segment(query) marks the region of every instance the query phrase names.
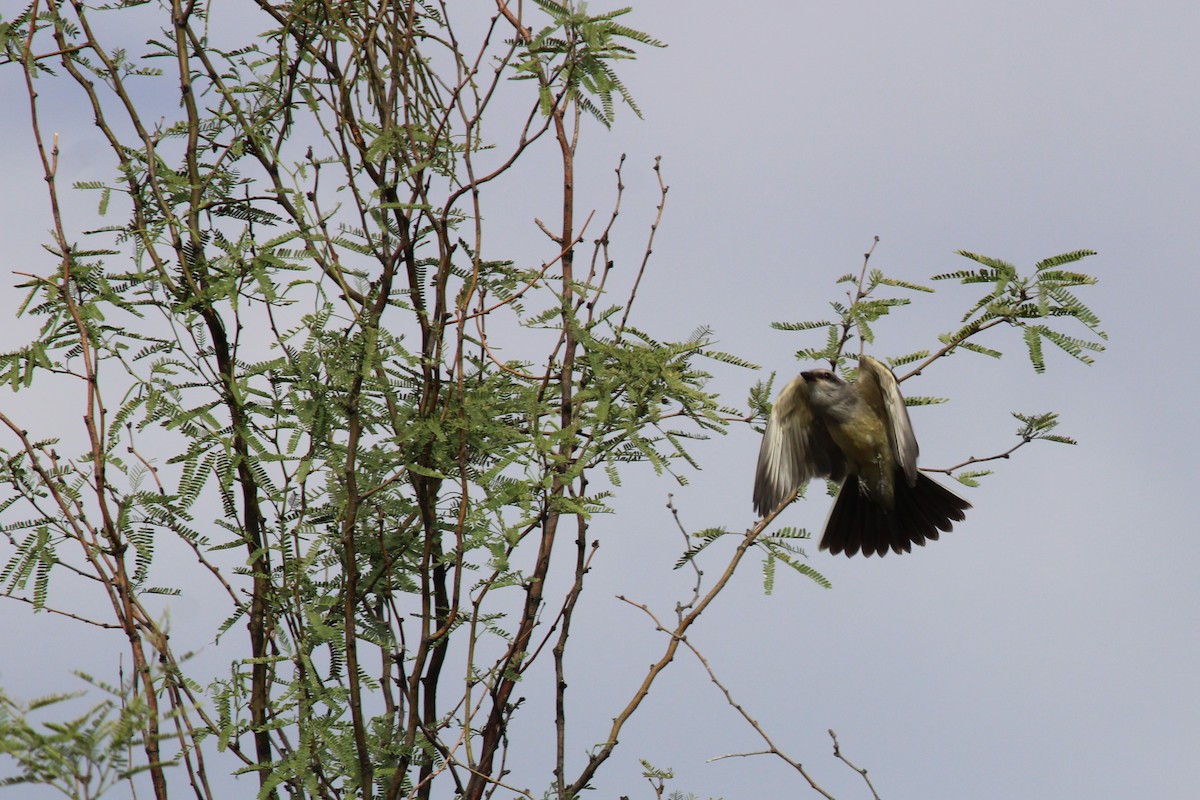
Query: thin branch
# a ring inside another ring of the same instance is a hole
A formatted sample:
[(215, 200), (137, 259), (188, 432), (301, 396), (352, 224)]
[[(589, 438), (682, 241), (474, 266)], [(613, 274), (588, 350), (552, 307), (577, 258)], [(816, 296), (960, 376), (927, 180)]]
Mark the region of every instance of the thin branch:
[[(567, 789), (566, 796), (577, 794), (587, 786), (598, 769), (611, 755), (617, 744), (622, 730), (632, 715), (646, 698), (653, 683), (673, 660), (676, 652), (686, 632), (717, 597), (732, 578), (745, 555), (768, 526), (786, 507), (787, 503), (781, 503), (779, 507), (767, 514), (763, 519), (747, 530), (716, 582), (690, 612), (686, 615), (668, 632), (671, 637), (663, 654), (658, 661), (651, 665), (647, 674), (626, 705), (613, 720), (608, 737), (590, 757), (574, 783)], [(632, 602), (623, 597), (618, 597), (626, 602)]]
[[(693, 588), (692, 598), (688, 602), (676, 604), (676, 617), (681, 620), (685, 612), (694, 608), (700, 599), (703, 585), (703, 571), (695, 558), (690, 558), (687, 563), (691, 566), (695, 573), (696, 582)], [(679, 513), (673, 502), (673, 494), (668, 494), (667, 506), (671, 513), (677, 528), (683, 538), (685, 550), (690, 546), (690, 537), (680, 518)]]
[(691, 651), (704, 667), (710, 679), (722, 693), (727, 701), (759, 735), (767, 746), (768, 750), (749, 753), (741, 753), (715, 757), (709, 761), (719, 760), (723, 758), (765, 754), (775, 755), (797, 771), (814, 790), (829, 800), (833, 800), (832, 796), (821, 787), (804, 768), (801, 764), (787, 755), (776, 746), (757, 720), (752, 717), (741, 704), (736, 701), (726, 686), (720, 681), (711, 665), (701, 652), (684, 636), (678, 635), (664, 627), (654, 614), (643, 604), (635, 603), (624, 598), (620, 598), (640, 609), (654, 621), (657, 630), (671, 635)]
[(522, 297), (525, 293), (542, 281), (546, 272), (555, 264), (568, 255), (583, 238), (595, 212), (593, 211), (587, 217), (578, 235), (573, 238), (569, 245), (562, 247), (559, 253), (549, 261), (544, 263), (535, 276), (526, 282), (523, 287), (502, 300), (498, 301), (492, 305), (464, 315), (447, 320), (446, 325), (450, 326), (457, 325), (464, 321), (486, 316), (497, 309), (511, 304)]
[(120, 624), (101, 622), (70, 612), (61, 610), (45, 605), (40, 606), (32, 599), (18, 595), (6, 593), (0, 597), (30, 605), (38, 611), (42, 611), (66, 617), (98, 628), (116, 630), (123, 629)]
[[(858, 280), (853, 290), (846, 291), (850, 309), (863, 300), (869, 294), (864, 290), (869, 262), (881, 238), (877, 235), (873, 237), (872, 244), (864, 254), (862, 266)], [(836, 370), (844, 347), (849, 339), (852, 327), (852, 319), (847, 316), (842, 323), (842, 331), (835, 352), (835, 356), (830, 359), (830, 368)], [(862, 354), (862, 348), (865, 343), (860, 341), (860, 357)]]
[(1024, 436), (1019, 442), (1003, 452), (985, 457), (977, 457), (973, 456), (961, 462), (950, 467), (938, 469), (930, 468), (922, 468), (922, 471), (949, 475), (968, 466), (991, 461), (1009, 459), (1015, 451), (1033, 442), (1033, 437)]
[(834, 756), (840, 760), (863, 778), (872, 794), (874, 800), (881, 800), (868, 776), (868, 770), (864, 768), (859, 768), (847, 759), (841, 752), (836, 733), (830, 728), (828, 732), (833, 741), (833, 750)]
[(956, 338), (923, 360), (910, 370), (897, 378), (898, 384), (910, 378), (921, 374), (926, 368), (939, 359), (948, 355), (971, 337), (998, 325), (1003, 324), (1006, 320), (997, 317), (972, 327), (966, 334)]
[(622, 318), (617, 330), (617, 340), (621, 338), (625, 329), (640, 284), (653, 251), (653, 245), (656, 234), (663, 217), (669, 186), (664, 183), (661, 171), (661, 156), (656, 156), (653, 169), (659, 185), (660, 196), (655, 219), (651, 225), (645, 249), (639, 269), (625, 306)]

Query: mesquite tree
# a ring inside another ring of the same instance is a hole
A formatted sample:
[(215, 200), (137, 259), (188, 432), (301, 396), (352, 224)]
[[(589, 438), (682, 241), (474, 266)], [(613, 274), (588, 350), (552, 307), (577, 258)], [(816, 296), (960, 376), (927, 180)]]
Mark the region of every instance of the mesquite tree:
[[(52, 784), (72, 797), (92, 797), (125, 780), (166, 799), (171, 791), (219, 797), (221, 775), (253, 774), (260, 797), (579, 796), (615, 749), (624, 726), (751, 547), (822, 582), (796, 555), (793, 530), (764, 535), (770, 517), (750, 528), (669, 624), (661, 656), (606, 721), (607, 736), (584, 756), (567, 752), (566, 656), (596, 541), (588, 529), (631, 461), (665, 475), (690, 458), (687, 441), (763, 414), (768, 398), (756, 391), (750, 414), (723, 408), (706, 388), (705, 358), (748, 366), (710, 348), (705, 329), (684, 341), (659, 341), (635, 325), (634, 303), (659, 219), (649, 219), (626, 281), (612, 279), (623, 166), (618, 163), (603, 215), (578, 199), (577, 145), (638, 107), (617, 73), (621, 61), (660, 43), (623, 22), (627, 10), (592, 14), (581, 4), (495, 2), (494, 7), (376, 0), (243, 3), (238, 8), (179, 0), (94, 7), (79, 0), (37, 0), (1, 28), (8, 68), (23, 70), (36, 153), (46, 180), (53, 266), (24, 274), (25, 312), (42, 325), (33, 341), (0, 358), (4, 380), (16, 390), (51, 392), (81, 425), (26, 421), (0, 410), (6, 434), (0, 501), (6, 558), (0, 580), (7, 598), (108, 631), (129, 666), (116, 681), (93, 679), (101, 702), (47, 735), (1, 692), (0, 737), (22, 780)], [(1063, 291), (1091, 279), (1058, 270), (1083, 251), (1042, 263), (1033, 282), (996, 260), (952, 277), (993, 287), (940, 351), (897, 360), (940, 359), (1000, 322), (1024, 327), (1032, 351), (1050, 329), (1030, 321), (1065, 313), (1096, 329), (1089, 311)], [(95, 195), (102, 224), (79, 218), (60, 176), (58, 140), (43, 121), (45, 87), (71, 91), (80, 126), (92, 121), (114, 167), (112, 178), (73, 185)], [(870, 323), (896, 304), (873, 296), (881, 287), (914, 288), (863, 270), (838, 321), (795, 326), (829, 331), (828, 347), (812, 353), (837, 365), (848, 342), (870, 340)], [(191, 639), (219, 643), (228, 668), (208, 675), (175, 649), (162, 609), (197, 600), (222, 609), (220, 625)], [(553, 698), (554, 731), (533, 741), (508, 738), (509, 725), (533, 692)], [(488, 216), (524, 204), (556, 213), (519, 231), (492, 229)], [(536, 776), (509, 774), (509, 754), (525, 747), (548, 767)], [(711, 528), (682, 557), (685, 564), (726, 533)], [(1052, 417), (1034, 417), (1025, 439), (1051, 438)], [(1070, 339), (1057, 343), (1081, 356), (1091, 343)], [(668, 192), (655, 164), (661, 203)]]
[[(18, 385), (52, 372), (82, 402), (87, 441), (82, 456), (60, 455), (55, 439), (5, 419), (20, 444), (7, 462), (8, 502), (25, 501), (9, 537), (17, 552), (4, 576), (10, 589), (29, 586), (35, 606), (56, 608), (48, 589), (75, 576), (98, 580), (108, 607), (68, 613), (121, 630), (133, 662), (121, 695), (121, 721), (138, 742), (156, 797), (168, 795), (168, 762), (182, 765), (195, 786), (208, 786), (211, 749), (227, 752), (258, 775), (265, 795), (428, 797), (438, 781), (477, 798), (501, 784), (515, 685), (543, 652), (561, 673), (573, 609), (588, 566), (588, 516), (605, 502), (587, 487), (592, 470), (648, 459), (661, 471), (683, 455), (680, 439), (724, 424), (695, 363), (705, 350), (704, 333), (678, 344), (653, 341), (630, 323), (631, 301), (609, 300), (609, 236), (617, 210), (586, 231), (577, 211), (574, 156), (582, 133), (611, 124), (620, 103), (636, 108), (613, 67), (656, 40), (621, 23), (622, 12), (597, 15), (547, 2), (525, 18), (503, 3), (457, 27), (450, 8), (436, 3), (261, 3), (247, 18), (265, 28), (257, 38), (234, 35), (201, 4), (91, 10), (82, 3), (33, 4), (8, 31), (8, 53), (26, 69), (34, 128), (50, 191), (57, 273), (30, 279), (28, 309), (46, 320), (38, 340), (7, 361)], [(244, 649), (228, 674), (201, 688), (189, 676), (156, 614), (153, 595), (174, 592), (173, 571), (153, 558), (164, 536), (185, 543), (229, 610), (223, 637), (244, 630)], [(96, 192), (109, 226), (78, 239), (61, 201), (56, 148), (39, 122), (38, 88), (63, 74), (75, 81), (117, 163), (115, 179), (77, 187)], [(557, 155), (559, 217), (535, 229), (546, 257), (533, 265), (505, 258), (484, 225), (489, 204), (512, 203), (515, 172), (529, 153), (548, 144)], [(553, 793), (574, 796), (611, 752), (617, 736), (583, 765), (567, 765), (561, 712)], [(126, 41), (100, 39), (115, 17), (162, 26), (137, 58)], [(574, 577), (559, 597), (545, 594), (553, 553), (572, 547)], [(490, 114), (498, 94), (524, 105), (519, 115)], [(170, 89), (177, 101), (164, 117), (152, 94)]]

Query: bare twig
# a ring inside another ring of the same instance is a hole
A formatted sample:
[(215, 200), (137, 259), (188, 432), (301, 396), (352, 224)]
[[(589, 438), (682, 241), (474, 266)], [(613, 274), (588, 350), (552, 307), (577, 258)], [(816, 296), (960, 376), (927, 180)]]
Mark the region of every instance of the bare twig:
[(775, 755), (797, 771), (813, 789), (824, 797), (833, 800), (832, 796), (816, 783), (812, 777), (801, 764), (790, 757), (778, 748), (761, 726), (732, 695), (726, 686), (720, 681), (711, 665), (701, 652), (684, 636), (666, 628), (646, 605), (634, 602), (622, 597), (621, 599), (643, 611), (655, 622), (656, 629), (672, 636), (673, 640), (681, 643), (691, 651), (704, 667), (710, 679), (719, 689), (729, 703), (757, 733), (767, 746), (766, 750), (747, 753), (736, 753), (715, 757), (709, 761), (725, 758), (767, 754)]
[(664, 183), (661, 171), (661, 156), (656, 156), (653, 168), (659, 185), (660, 197), (656, 210), (656, 217), (651, 225), (647, 240), (646, 246), (638, 272), (626, 303), (620, 324), (617, 330), (617, 340), (621, 338), (627, 323), (636, 295), (650, 258), (653, 252), (653, 244), (659, 226), (662, 220), (669, 186)]
[(69, 618), (88, 625), (104, 629), (120, 630), (122, 626), (117, 624), (97, 621), (77, 614), (45, 605), (39, 606), (33, 599), (9, 593), (2, 593), (1, 597), (29, 605), (40, 611)]
[[(874, 251), (881, 238), (877, 235), (873, 237), (871, 247), (863, 254), (863, 262), (859, 278), (853, 289), (846, 291), (850, 309), (869, 295), (864, 288), (866, 281), (868, 265)], [(830, 359), (830, 368), (836, 370), (844, 347), (850, 336), (852, 327), (852, 321), (849, 317), (842, 322), (842, 331), (835, 351), (836, 355)], [(864, 342), (860, 342), (860, 357)]]
[[(585, 286), (592, 287), (591, 300), (586, 294), (580, 298), (576, 306), (577, 313), (586, 303), (588, 312), (586, 317), (589, 328), (595, 319), (596, 302), (603, 294), (613, 263), (609, 256), (609, 247), (613, 228), (619, 216), (625, 188), (622, 177), (623, 166), (627, 156), (622, 153), (614, 170), (616, 182), (616, 192), (609, 218), (599, 237), (595, 240), (588, 275), (584, 282)], [(596, 281), (597, 272), (601, 273), (598, 281)]]
[(956, 471), (972, 465), (997, 460), (1008, 460), (1015, 451), (1031, 443), (1035, 439), (1027, 436), (1022, 438), (1019, 442), (1001, 453), (984, 457), (977, 457), (973, 456), (959, 463), (949, 467), (937, 469), (931, 468), (922, 468), (922, 471), (949, 475)]
[(830, 728), (828, 732), (832, 739), (834, 756), (840, 760), (863, 778), (872, 794), (874, 800), (881, 800), (868, 776), (868, 770), (864, 768), (859, 768), (847, 759), (841, 752), (836, 733)]
[[(682, 620), (684, 613), (693, 608), (700, 599), (704, 572), (694, 558), (687, 561), (694, 571), (696, 579), (691, 599), (687, 602), (677, 604), (676, 609), (677, 618)], [(673, 494), (668, 494), (667, 506), (671, 513), (678, 529), (684, 540), (685, 551), (690, 544), (690, 537), (681, 520), (678, 511), (673, 502)]]
[[(745, 555), (778, 514), (787, 506), (783, 503), (746, 531), (741, 541), (712, 587), (688, 613), (671, 629), (664, 629), (671, 637), (662, 656), (649, 669), (647, 674), (626, 705), (613, 720), (608, 737), (591, 755), (577, 778), (568, 789), (567, 796), (581, 792), (602, 764), (610, 757), (617, 744), (622, 730), (630, 718), (647, 696), (653, 683), (672, 661), (687, 631), (723, 590), (733, 576)], [(639, 605), (621, 596), (623, 601)]]

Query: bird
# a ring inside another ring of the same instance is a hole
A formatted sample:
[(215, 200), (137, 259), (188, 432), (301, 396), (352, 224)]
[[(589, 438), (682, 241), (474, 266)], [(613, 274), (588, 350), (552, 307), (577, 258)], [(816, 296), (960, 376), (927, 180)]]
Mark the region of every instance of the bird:
[(861, 355), (857, 379), (849, 383), (828, 368), (803, 371), (783, 388), (772, 408), (760, 448), (753, 490), (754, 509), (764, 518), (812, 478), (825, 478), (841, 484), (819, 546), (834, 555), (905, 553), (952, 530), (953, 522), (962, 521), (971, 504), (917, 469), (919, 449), (896, 377), (886, 365), (869, 355)]

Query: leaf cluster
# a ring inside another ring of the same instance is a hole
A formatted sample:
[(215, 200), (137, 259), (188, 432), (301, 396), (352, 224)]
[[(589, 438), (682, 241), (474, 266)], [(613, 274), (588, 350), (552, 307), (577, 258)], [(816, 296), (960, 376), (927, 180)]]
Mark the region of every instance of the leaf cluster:
[(532, 79), (538, 82), (542, 113), (548, 116), (564, 97), (607, 127), (611, 127), (615, 119), (614, 95), (641, 118), (641, 110), (614, 68), (613, 62), (636, 58), (636, 50), (630, 44), (665, 48), (664, 43), (643, 32), (625, 25), (617, 20), (633, 11), (628, 7), (593, 15), (588, 13), (586, 3), (558, 3), (551, 0), (535, 0), (536, 5), (548, 15), (549, 21), (530, 38), (515, 64), (515, 79)]
[[(973, 339), (978, 333), (998, 323), (1019, 329), (1035, 372), (1042, 373), (1046, 367), (1042, 343), (1047, 341), (1083, 363), (1092, 363), (1091, 353), (1102, 351), (1107, 335), (1101, 330), (1099, 317), (1077, 297), (1076, 288), (1096, 284), (1096, 278), (1087, 274), (1062, 268), (1096, 253), (1090, 250), (1076, 250), (1044, 259), (1035, 264), (1033, 274), (1022, 276), (1015, 265), (1002, 260), (962, 250), (958, 254), (981, 265), (979, 269), (954, 271), (933, 276), (935, 280), (955, 280), (965, 285), (983, 285), (987, 290), (962, 317), (963, 327), (939, 337), (946, 347), (958, 347), (998, 358), (1000, 351), (979, 344)], [(1051, 320), (1072, 319), (1081, 324), (1096, 339), (1087, 339), (1069, 335), (1051, 326)]]

